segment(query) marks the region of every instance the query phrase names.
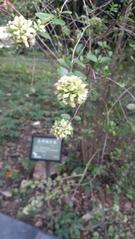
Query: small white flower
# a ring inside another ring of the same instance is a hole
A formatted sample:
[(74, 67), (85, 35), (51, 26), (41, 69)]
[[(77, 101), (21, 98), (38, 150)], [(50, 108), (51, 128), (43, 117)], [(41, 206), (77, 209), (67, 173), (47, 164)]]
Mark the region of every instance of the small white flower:
[(43, 199), (45, 198), (42, 196), (39, 196), (31, 198), (31, 202), (29, 202), (29, 204), (23, 208), (23, 214), (28, 215), (32, 212), (33, 212), (40, 209), (43, 205), (44, 201)]
[(24, 215), (29, 215), (31, 211), (31, 205), (28, 205), (22, 209), (24, 210), (22, 211)]
[(29, 187), (31, 185), (31, 181), (29, 180), (23, 180), (21, 183), (20, 188), (23, 189)]
[(70, 121), (63, 119), (61, 120), (59, 120), (55, 121), (55, 122), (51, 130), (51, 133), (58, 138), (67, 138), (73, 134), (73, 128)]
[(119, 212), (119, 208), (120, 210), (119, 205), (115, 204), (114, 204), (113, 209), (114, 211)]
[(71, 76), (65, 76), (61, 77), (57, 83), (55, 84), (56, 88), (56, 92), (58, 99), (64, 103), (65, 105), (69, 105), (74, 108), (75, 107), (78, 105), (82, 104), (86, 101), (88, 94), (87, 84), (83, 83), (83, 81), (78, 77), (73, 75)]
[(34, 23), (34, 28), (36, 31), (37, 32), (44, 32), (45, 31), (45, 27), (42, 23), (40, 19), (39, 19), (35, 22)]

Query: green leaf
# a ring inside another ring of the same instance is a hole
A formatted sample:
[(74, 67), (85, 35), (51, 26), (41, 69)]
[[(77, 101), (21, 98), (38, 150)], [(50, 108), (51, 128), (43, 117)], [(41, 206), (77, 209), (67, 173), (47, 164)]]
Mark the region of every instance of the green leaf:
[(63, 20), (59, 18), (53, 18), (51, 22), (55, 25), (57, 25), (64, 26), (65, 24), (64, 20)]
[(105, 64), (109, 64), (111, 59), (109, 58), (111, 57), (101, 57), (100, 59), (100, 63)]
[(81, 121), (81, 117), (77, 115), (74, 117), (74, 121), (75, 119), (78, 123), (79, 122)]
[(71, 61), (65, 57), (64, 58), (60, 58), (58, 59), (58, 63), (62, 66), (66, 68), (69, 68), (70, 66)]
[(84, 46), (81, 42), (80, 45), (79, 43), (76, 49), (76, 53), (79, 54), (82, 50)]
[(129, 45), (135, 52), (135, 44), (129, 44)]
[(135, 132), (135, 126), (133, 124), (131, 127), (133, 132)]
[(96, 55), (89, 53), (87, 55), (87, 60), (91, 61), (95, 63), (99, 62), (98, 61), (97, 57), (96, 56)]
[(69, 114), (61, 114), (61, 118), (62, 118), (66, 120), (70, 120), (70, 118), (71, 118)]
[(51, 40), (51, 38), (48, 32), (39, 32), (39, 35), (45, 38), (46, 39)]
[(62, 25), (62, 31), (64, 35), (69, 36), (71, 31), (70, 32), (70, 28), (68, 26), (64, 25), (63, 27)]
[(73, 74), (79, 77), (83, 80), (86, 80), (87, 79), (86, 75), (82, 72), (78, 71), (74, 71)]
[(131, 103), (129, 104), (125, 107), (129, 110), (135, 110), (135, 104)]
[(107, 65), (102, 69), (102, 73), (104, 77), (107, 77), (111, 75), (111, 73), (109, 67)]
[(100, 47), (106, 49), (104, 48), (109, 49), (109, 46), (108, 46), (106, 41), (99, 41), (98, 44)]
[(60, 66), (58, 70), (58, 72), (61, 77), (68, 74), (69, 73), (67, 68), (65, 68), (61, 66)]
[(56, 17), (52, 14), (39, 12), (37, 14), (36, 12), (36, 17), (37, 15), (38, 19), (39, 17), (43, 24), (44, 23), (50, 22), (53, 18), (54, 18)]

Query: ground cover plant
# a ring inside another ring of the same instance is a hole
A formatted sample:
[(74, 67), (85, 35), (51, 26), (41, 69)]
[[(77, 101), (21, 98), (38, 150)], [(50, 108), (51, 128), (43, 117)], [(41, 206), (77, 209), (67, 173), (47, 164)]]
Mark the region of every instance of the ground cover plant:
[[(118, 238), (135, 238), (135, 166), (134, 162), (135, 156), (134, 143), (135, 123), (134, 51), (135, 47), (134, 40), (134, 6), (133, 1), (84, 1), (74, 1), (33, 1), (33, 4), (28, 2), (28, 10), (14, 1), (6, 1), (6, 5), (1, 6), (3, 13), (1, 19), (6, 25), (7, 40), (13, 47), (11, 51), (1, 49), (0, 66), (0, 140), (1, 144), (0, 175), (0, 207), (2, 211), (33, 224), (48, 232), (60, 235), (63, 239)], [(53, 176), (48, 180), (33, 180), (34, 165), (28, 159), (30, 141), (32, 133), (45, 133), (54, 135), (65, 139), (63, 154), (63, 163), (58, 166)]]

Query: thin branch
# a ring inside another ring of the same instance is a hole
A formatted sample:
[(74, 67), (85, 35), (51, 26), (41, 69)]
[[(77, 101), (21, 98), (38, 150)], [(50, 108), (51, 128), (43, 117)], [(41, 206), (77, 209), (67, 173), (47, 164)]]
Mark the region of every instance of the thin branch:
[(77, 187), (76, 187), (72, 197), (73, 201), (78, 190), (86, 175), (89, 167), (92, 161), (96, 156), (99, 151), (98, 149), (92, 156), (89, 160), (88, 163), (87, 163), (84, 171), (78, 184)]
[(106, 134), (105, 137), (103, 147), (101, 158), (101, 163), (102, 163), (104, 158), (105, 152), (107, 146), (108, 134)]
[(74, 58), (77, 47), (85, 32), (89, 26), (86, 26), (83, 30), (75, 46), (73, 50), (72, 57), (72, 65), (74, 62)]
[[(62, 13), (65, 6), (68, 3), (69, 0), (65, 0), (61, 8), (60, 13)], [(71, 0), (70, 0), (71, 1)]]
[[(107, 79), (114, 83), (121, 88), (125, 90), (124, 95), (126, 92), (132, 97), (133, 101), (135, 101), (135, 97), (129, 90), (129, 88), (122, 87), (119, 83), (114, 80), (110, 78)], [(133, 85), (132, 87), (134, 87)], [(130, 88), (131, 88), (131, 87), (130, 86)]]
[(37, 37), (44, 46), (57, 61), (58, 59), (56, 55), (48, 46), (41, 38), (39, 35)]

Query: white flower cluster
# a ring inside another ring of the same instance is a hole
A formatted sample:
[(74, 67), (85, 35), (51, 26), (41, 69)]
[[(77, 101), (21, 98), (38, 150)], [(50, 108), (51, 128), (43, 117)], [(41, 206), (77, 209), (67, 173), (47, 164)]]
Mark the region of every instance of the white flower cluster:
[(75, 107), (78, 105), (80, 105), (86, 101), (88, 94), (87, 84), (83, 83), (83, 82), (79, 77), (72, 75), (73, 76), (68, 76), (64, 75), (66, 76), (61, 77), (57, 83), (55, 84), (56, 88), (56, 93), (58, 97), (58, 99), (66, 105), (69, 105), (74, 108)]
[(51, 134), (52, 134), (58, 138), (65, 138), (65, 139), (72, 135), (73, 133), (73, 128), (71, 122), (67, 120), (63, 119), (59, 120), (55, 121), (55, 122), (51, 130)]
[(41, 208), (43, 205), (44, 198), (41, 194), (41, 196), (37, 196), (36, 198), (32, 198), (31, 203), (27, 205), (27, 206), (23, 208), (23, 214), (28, 215), (32, 212), (37, 210)]
[(14, 20), (13, 21), (9, 21), (7, 25), (7, 30), (9, 37), (13, 43), (18, 44), (24, 44), (27, 49), (30, 45), (34, 45), (35, 43), (35, 38), (38, 31), (44, 31), (44, 26), (42, 25), (40, 20), (37, 21), (37, 24), (36, 22), (34, 23), (30, 20), (25, 19), (22, 15), (20, 16), (15, 16)]

